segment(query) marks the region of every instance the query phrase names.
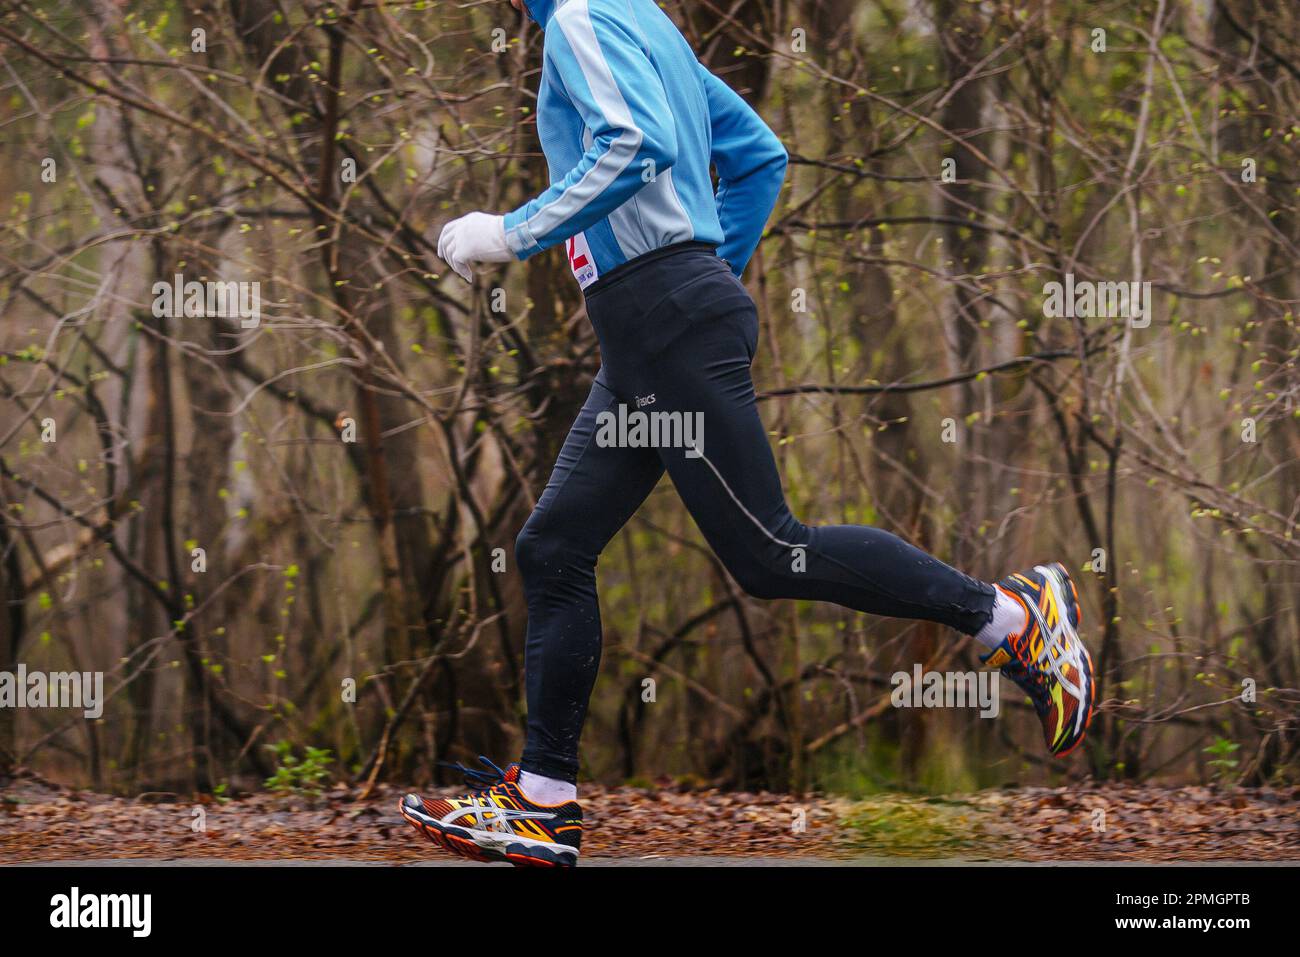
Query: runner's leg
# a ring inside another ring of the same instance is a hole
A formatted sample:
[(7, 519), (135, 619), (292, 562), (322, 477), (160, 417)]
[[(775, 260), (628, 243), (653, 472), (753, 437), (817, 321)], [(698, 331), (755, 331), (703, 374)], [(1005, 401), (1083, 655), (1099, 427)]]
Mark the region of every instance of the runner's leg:
[(595, 441), (597, 415), (617, 403), (601, 372), (565, 441), (547, 485), (516, 542), (516, 558), (524, 583), (528, 608), (525, 677), (528, 710), (526, 746), (520, 764), (524, 771), (571, 783), (577, 779), (579, 738), (600, 661), (602, 635), (594, 569), (601, 551), (648, 496), (664, 471), (654, 449), (602, 447)]
[[(961, 573), (887, 531), (868, 526), (840, 525), (808, 526), (796, 519), (787, 505), (773, 455), (758, 410), (750, 369), (758, 331), (757, 312), (740, 283), (721, 269), (668, 297), (676, 308), (691, 314), (686, 330), (667, 348), (630, 368), (628, 387), (637, 395), (654, 395), (653, 411), (699, 415), (703, 433), (702, 454), (696, 457), (683, 448), (658, 449), (675, 487), (709, 543), (745, 591), (762, 598), (798, 598), (828, 601), (864, 612), (901, 618), (934, 620), (973, 635), (991, 619), (995, 588)], [(653, 298), (651, 276), (640, 276), (637, 293)], [(674, 321), (660, 314), (662, 324)]]

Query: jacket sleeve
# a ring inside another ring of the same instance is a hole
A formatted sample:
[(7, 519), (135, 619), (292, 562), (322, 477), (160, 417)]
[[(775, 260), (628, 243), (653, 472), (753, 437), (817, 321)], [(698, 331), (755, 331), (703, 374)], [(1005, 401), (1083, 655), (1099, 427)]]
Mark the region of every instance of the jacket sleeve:
[(716, 206), (724, 237), (717, 255), (729, 263), (737, 277), (741, 274), (757, 246), (780, 191), (788, 160), (787, 152), (777, 137), (752, 108), (722, 80), (715, 76), (702, 64), (697, 64), (707, 96), (712, 134), (711, 160), (717, 172)]
[(559, 243), (599, 222), (677, 161), (677, 141), (670, 108), (661, 81), (641, 47), (625, 27), (604, 14), (591, 12), (586, 4), (572, 4), (557, 11), (546, 36), (545, 60), (559, 79), (565, 93), (591, 132), (591, 144), (577, 165), (542, 194), (504, 217), (507, 245), (519, 260)]

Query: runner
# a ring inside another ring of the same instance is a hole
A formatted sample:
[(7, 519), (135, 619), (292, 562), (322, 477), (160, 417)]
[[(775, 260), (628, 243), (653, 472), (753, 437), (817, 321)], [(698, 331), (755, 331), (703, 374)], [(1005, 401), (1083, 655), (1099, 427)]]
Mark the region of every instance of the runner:
[[(777, 137), (741, 98), (697, 61), (685, 38), (652, 0), (510, 0), (544, 27), (546, 39), (536, 121), (553, 182), (544, 193), (504, 217), (475, 211), (444, 226), (437, 251), (460, 276), (471, 281), (473, 264), (520, 260), (563, 243), (600, 345), (603, 365), (559, 455), (553, 474), (515, 544), (529, 613), (526, 647), (527, 740), (519, 764), (466, 771), (471, 794), (452, 800), (404, 796), (401, 814), (431, 839), (461, 856), (527, 865), (575, 865), (579, 854), (583, 818), (576, 791), (579, 740), (602, 649), (595, 567), (599, 555), (666, 472), (706, 540), (744, 590), (754, 597), (822, 600), (877, 615), (939, 622), (974, 638), (989, 649), (981, 658), (1027, 692), (1040, 718), (1048, 751), (1063, 758), (1081, 743), (1091, 718), (1094, 694), (1092, 661), (1078, 634), (1080, 610), (1075, 587), (1061, 563), (1041, 565), (990, 584), (967, 576), (888, 532), (868, 526), (806, 526), (790, 513), (758, 410), (749, 368), (758, 342), (758, 312), (739, 278), (756, 247), (783, 181), (787, 156)], [(650, 410), (674, 425), (669, 442), (634, 443), (609, 425)]]

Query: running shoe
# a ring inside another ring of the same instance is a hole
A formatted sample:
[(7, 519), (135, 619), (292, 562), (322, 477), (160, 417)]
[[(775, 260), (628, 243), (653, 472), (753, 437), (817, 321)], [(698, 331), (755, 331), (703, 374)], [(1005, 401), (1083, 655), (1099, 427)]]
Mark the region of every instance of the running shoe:
[(1042, 723), (1046, 746), (1055, 757), (1065, 757), (1082, 742), (1092, 717), (1095, 693), (1093, 662), (1078, 634), (1081, 616), (1077, 592), (1069, 574), (1059, 562), (1036, 566), (1029, 572), (1012, 574), (996, 583), (996, 587), (1025, 608), (1028, 624), (1020, 634), (1008, 634), (999, 645), (981, 658), (981, 663), (1000, 670), (1029, 696)]
[(414, 793), (405, 795), (399, 806), (402, 816), (433, 842), (459, 856), (482, 862), (506, 861), (519, 866), (573, 867), (577, 862), (582, 832), (582, 809), (576, 801), (557, 805), (541, 805), (527, 799), (518, 785), (520, 766), (513, 763), (503, 770), (485, 757), (479, 756), (487, 772), (455, 765), (465, 776), (472, 792), (462, 797), (425, 799)]

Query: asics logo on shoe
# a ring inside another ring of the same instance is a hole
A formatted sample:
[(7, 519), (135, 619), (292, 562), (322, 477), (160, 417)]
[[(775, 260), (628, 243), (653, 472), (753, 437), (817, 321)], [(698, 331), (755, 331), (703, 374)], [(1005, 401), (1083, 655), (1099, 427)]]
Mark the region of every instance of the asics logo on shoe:
[(526, 820), (550, 820), (556, 816), (550, 812), (534, 811), (512, 808), (488, 800), (476, 801), (463, 806), (455, 807), (439, 819), (442, 824), (459, 824), (478, 828), (503, 830), (512, 833), (511, 822)]

